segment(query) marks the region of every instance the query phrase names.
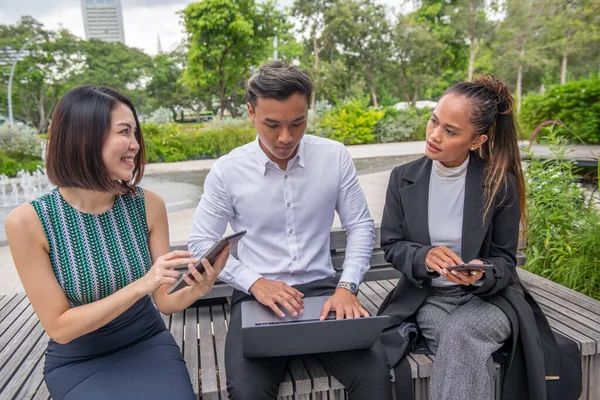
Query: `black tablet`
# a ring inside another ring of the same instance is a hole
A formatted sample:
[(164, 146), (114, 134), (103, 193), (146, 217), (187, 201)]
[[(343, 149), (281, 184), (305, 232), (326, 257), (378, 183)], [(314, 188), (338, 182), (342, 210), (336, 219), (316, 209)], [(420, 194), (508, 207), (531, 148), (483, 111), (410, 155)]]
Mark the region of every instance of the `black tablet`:
[[(235, 245), (247, 232), (244, 230), (222, 238), (218, 241), (199, 258), (195, 265), (196, 269), (201, 273), (206, 272), (201, 262), (202, 259), (206, 258), (211, 265), (215, 262), (218, 256), (225, 248), (228, 244)], [(193, 281), (193, 276), (189, 272), (187, 266), (181, 266), (174, 269), (180, 271), (180, 275), (178, 281), (167, 291), (167, 295), (173, 293), (187, 286), (188, 286), (183, 277), (186, 273)]]

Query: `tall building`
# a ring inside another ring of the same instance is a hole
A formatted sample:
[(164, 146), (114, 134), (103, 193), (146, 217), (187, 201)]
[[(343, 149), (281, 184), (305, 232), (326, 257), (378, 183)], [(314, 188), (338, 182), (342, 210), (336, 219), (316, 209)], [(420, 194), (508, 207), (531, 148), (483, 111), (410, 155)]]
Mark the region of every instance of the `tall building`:
[(121, 6), (121, 0), (81, 0), (84, 23), (86, 40), (93, 39), (100, 39), (106, 41), (115, 42), (117, 41), (125, 44), (122, 9)]

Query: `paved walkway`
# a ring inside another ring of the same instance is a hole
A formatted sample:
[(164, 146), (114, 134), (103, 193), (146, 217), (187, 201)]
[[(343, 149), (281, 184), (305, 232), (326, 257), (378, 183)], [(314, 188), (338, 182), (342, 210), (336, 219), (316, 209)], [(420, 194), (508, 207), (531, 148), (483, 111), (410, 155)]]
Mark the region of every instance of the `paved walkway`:
[[(348, 146), (348, 150), (354, 159), (392, 156), (413, 155), (424, 154), (425, 142), (405, 142), (397, 143)], [(385, 194), (391, 170), (387, 171), (363, 174), (358, 178), (366, 197), (373, 218), (378, 224), (381, 220), (385, 198)], [(8, 247), (0, 247), (0, 294), (5, 294), (23, 291), (15, 268)], [(186, 242), (188, 238), (195, 207), (191, 207), (168, 213), (170, 236), (171, 242)], [(183, 171), (209, 170), (214, 160), (199, 160), (183, 162), (160, 164), (149, 164), (146, 169), (147, 175)], [(573, 146), (574, 152), (570, 156), (585, 157), (600, 157), (600, 146)], [(544, 157), (549, 154), (547, 146), (539, 145), (534, 145), (534, 154)], [(339, 220), (336, 215), (334, 226), (340, 226)]]

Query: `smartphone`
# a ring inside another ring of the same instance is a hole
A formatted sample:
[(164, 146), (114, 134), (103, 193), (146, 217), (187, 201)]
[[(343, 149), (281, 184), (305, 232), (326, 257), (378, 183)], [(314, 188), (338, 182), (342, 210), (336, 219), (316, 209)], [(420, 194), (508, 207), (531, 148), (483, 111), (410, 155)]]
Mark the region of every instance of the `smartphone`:
[[(201, 260), (205, 258), (212, 266), (219, 255), (225, 248), (228, 244), (235, 245), (247, 232), (244, 230), (222, 238), (218, 241), (202, 255), (194, 265), (199, 273), (204, 273), (205, 269), (201, 262)], [(171, 294), (187, 286), (188, 286), (183, 277), (184, 275), (188, 275), (191, 280), (195, 279), (189, 273), (188, 266), (184, 265), (173, 269), (180, 272), (179, 280), (167, 291), (167, 294)]]
[(489, 270), (493, 269), (493, 265), (489, 264), (472, 264), (462, 263), (464, 264), (459, 264), (455, 266), (450, 266), (446, 268), (448, 271), (457, 270), (459, 271), (464, 270)]

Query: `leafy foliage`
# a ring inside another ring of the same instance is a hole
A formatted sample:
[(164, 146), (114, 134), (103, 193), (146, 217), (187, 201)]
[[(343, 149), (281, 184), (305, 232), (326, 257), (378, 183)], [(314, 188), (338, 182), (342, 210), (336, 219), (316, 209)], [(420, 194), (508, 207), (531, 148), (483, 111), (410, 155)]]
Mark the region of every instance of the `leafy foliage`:
[(206, 126), (189, 124), (183, 125), (173, 123), (159, 124), (149, 122), (141, 125), (146, 147), (147, 159), (148, 163), (159, 162), (171, 162), (210, 158), (216, 158), (227, 153), (235, 148), (254, 140), (256, 134), (253, 127), (249, 123), (223, 126), (216, 128), (210, 125)]
[(390, 107), (385, 110), (385, 117), (378, 121), (375, 127), (375, 136), (378, 143), (425, 140), (425, 131), (427, 122), (429, 118), (429, 110), (420, 110), (415, 108), (411, 108), (404, 110), (397, 110)]
[(42, 159), (41, 155), (42, 149), (42, 142), (35, 129), (25, 126), (16, 126), (10, 127), (6, 124), (0, 126), (0, 174), (4, 174), (8, 176), (15, 176), (19, 170), (34, 171), (40, 166), (42, 166)]
[(271, 47), (272, 39), (278, 30), (284, 32), (283, 15), (275, 9), (274, 3), (266, 2), (258, 4), (253, 0), (205, 0), (188, 5), (182, 12), (184, 25), (189, 35), (187, 67), (184, 73), (185, 81), (193, 91), (211, 95), (219, 99), (221, 117), (226, 107), (235, 115), (238, 104), (234, 101), (249, 75), (251, 67), (258, 65), (267, 58)]
[(339, 141), (347, 145), (358, 144), (366, 144), (375, 142), (375, 133), (374, 129), (377, 123), (384, 116), (384, 112), (369, 108), (366, 108), (368, 102), (359, 100), (352, 100), (336, 108), (325, 115), (319, 127), (323, 136)]
[(526, 269), (592, 297), (600, 300), (600, 211), (594, 197), (587, 201), (585, 191), (577, 184), (573, 161), (566, 159), (566, 142), (553, 131), (547, 138), (553, 153), (553, 159), (545, 161), (533, 158), (527, 167), (526, 178), (529, 208), (529, 227), (527, 234), (527, 260)]
[(580, 140), (573, 135), (576, 135), (587, 144), (600, 144), (600, 79), (593, 79), (570, 82), (564, 85), (551, 86), (544, 95), (532, 95), (525, 98), (521, 118), (527, 130), (531, 132), (542, 122), (550, 120), (558, 120), (565, 124), (568, 129), (558, 128), (560, 134), (576, 143)]

